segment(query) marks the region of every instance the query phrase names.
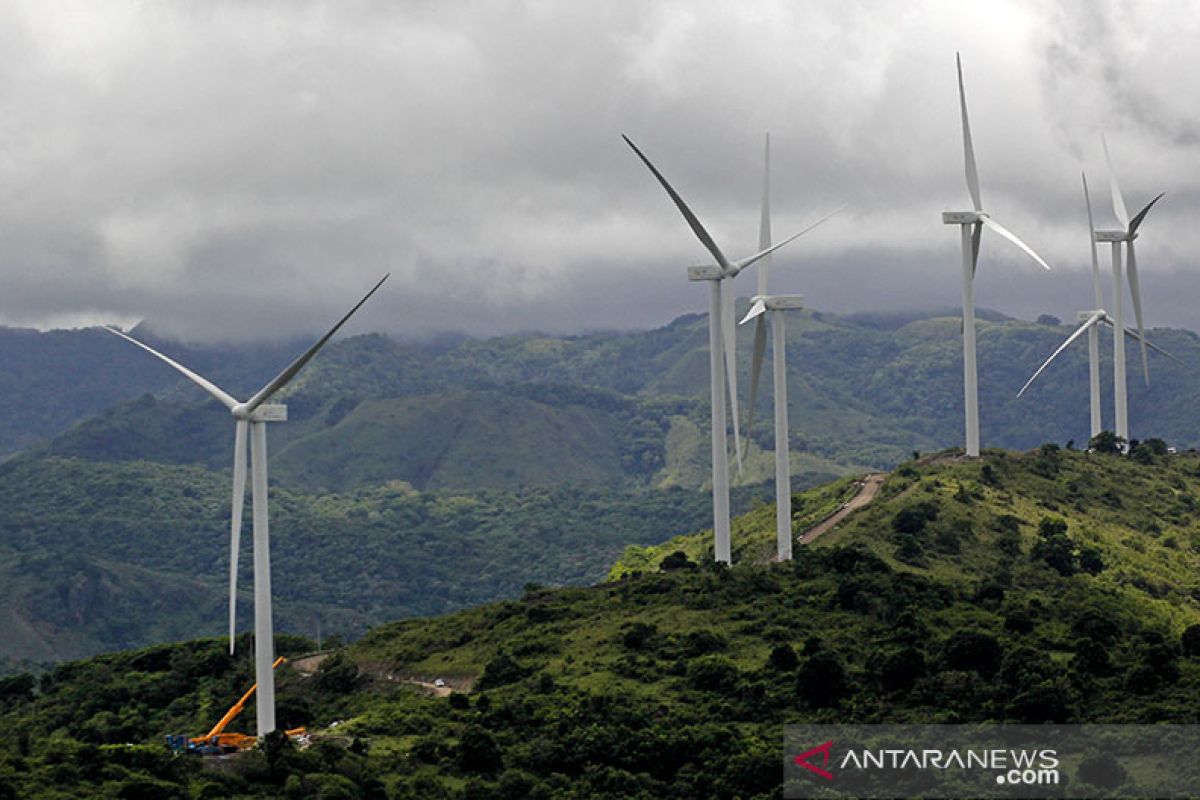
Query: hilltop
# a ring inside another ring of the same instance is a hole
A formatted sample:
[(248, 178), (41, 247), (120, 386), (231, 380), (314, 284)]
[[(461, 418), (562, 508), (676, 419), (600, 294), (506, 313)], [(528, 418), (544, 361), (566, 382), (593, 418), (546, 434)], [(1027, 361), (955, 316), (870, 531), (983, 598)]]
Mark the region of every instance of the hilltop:
[[(326, 660), (312, 677), (284, 670), (279, 691), (281, 724), (305, 724), (329, 737), (303, 753), (275, 743), (234, 770), (203, 770), (196, 760), (167, 759), (157, 741), (162, 733), (204, 729), (251, 677), (246, 650), (231, 660), (218, 640), (159, 647), (59, 666), (39, 681), (12, 677), (0, 685), (4, 729), (21, 732), (0, 744), (0, 772), (24, 798), (52, 789), (74, 797), (84, 786), (167, 797), (185, 784), (194, 796), (459, 797), (775, 797), (780, 789), (780, 726), (795, 721), (1196, 722), (1200, 671), (1200, 598), (1195, 579), (1200, 554), (1200, 457), (1139, 451), (1137, 458), (1045, 448), (1025, 453), (989, 451), (977, 462), (946, 453), (904, 463), (889, 476), (876, 499), (784, 565), (767, 558), (773, 515), (765, 505), (738, 519), (732, 569), (666, 553), (668, 571), (653, 564), (659, 552), (699, 545), (687, 537), (617, 565), (624, 578), (585, 588), (527, 589), (522, 597), (437, 617), (382, 625)], [(797, 494), (797, 528), (845, 495), (845, 482)], [(468, 692), (435, 699), (405, 681), (438, 676)], [(295, 653), (309, 643), (285, 639), (280, 649)]]

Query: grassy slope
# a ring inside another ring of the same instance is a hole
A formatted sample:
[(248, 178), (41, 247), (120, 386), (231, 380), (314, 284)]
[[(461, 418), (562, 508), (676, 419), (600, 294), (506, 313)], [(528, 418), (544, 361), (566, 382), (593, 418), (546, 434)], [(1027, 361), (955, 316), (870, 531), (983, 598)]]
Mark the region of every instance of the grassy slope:
[[(867, 549), (899, 573), (916, 575), (964, 589), (1007, 572), (1033, 598), (1043, 591), (1058, 590), (1061, 582), (1028, 555), (1037, 539), (1036, 522), (1046, 516), (1066, 519), (1070, 536), (1078, 543), (1098, 547), (1107, 566), (1098, 576), (1077, 575), (1067, 579), (1177, 633), (1200, 619), (1200, 523), (1193, 510), (1200, 501), (1200, 457), (1180, 456), (1154, 466), (1136, 464), (1127, 459), (1074, 452), (1060, 452), (1055, 477), (1038, 475), (1040, 455), (989, 451), (983, 463), (993, 467), (997, 483), (991, 486), (980, 479), (981, 464), (946, 455), (903, 468), (889, 478), (875, 503), (855, 513), (810, 549), (820, 550), (851, 545)], [(734, 520), (735, 562), (762, 567), (773, 547), (773, 506), (765, 505)], [(701, 560), (711, 556), (711, 531), (676, 537), (654, 548), (630, 547), (609, 573), (612, 577), (654, 571), (656, 560), (677, 549)], [(925, 550), (915, 564), (899, 560), (890, 521), (900, 509), (931, 500), (941, 508), (938, 518), (924, 533)], [(418, 647), (427, 654), (413, 665), (420, 669), (436, 669), (439, 663), (452, 664), (456, 671), (477, 671), (483, 666), (479, 654), (489, 655), (507, 639), (506, 631), (487, 632), (488, 625), (479, 625), (482, 636), (466, 648)], [(849, 478), (796, 495), (795, 532), (800, 532), (835, 509), (851, 493)], [(564, 626), (566, 653), (582, 657), (595, 642), (595, 627), (630, 621), (618, 611), (608, 615), (603, 601), (587, 602), (598, 617)], [(398, 641), (409, 641), (403, 631), (421, 632), (460, 624), (472, 629), (471, 615), (495, 614), (492, 606), (449, 618), (406, 622), (375, 629), (359, 646), (365, 654), (395, 631)], [(1021, 556), (1006, 556), (998, 550), (999, 518), (1007, 513), (1020, 518)], [(597, 598), (637, 592), (636, 584), (628, 589), (618, 584), (580, 590), (573, 598)], [(956, 545), (938, 545), (940, 533), (958, 531)], [(696, 628), (696, 620), (684, 615), (671, 627)], [(711, 617), (725, 611), (706, 610), (707, 624), (724, 627)], [(747, 640), (730, 651), (756, 650)], [(673, 617), (678, 609), (663, 609), (664, 619)], [(437, 638), (454, 641), (457, 633)]]

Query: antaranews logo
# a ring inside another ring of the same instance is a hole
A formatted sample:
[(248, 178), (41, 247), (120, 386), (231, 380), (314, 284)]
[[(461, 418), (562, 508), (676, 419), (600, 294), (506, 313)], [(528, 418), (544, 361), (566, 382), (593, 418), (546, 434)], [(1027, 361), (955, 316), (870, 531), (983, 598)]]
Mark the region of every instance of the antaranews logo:
[[(887, 798), (913, 796), (932, 798), (1046, 798), (1133, 797), (1200, 798), (1200, 762), (1193, 755), (1200, 750), (1200, 725), (1012, 725), (991, 723), (964, 725), (859, 725), (829, 724), (788, 726), (785, 730), (783, 760), (784, 798)], [(1177, 768), (1163, 770), (1164, 763), (1176, 764)]]
[[(829, 740), (796, 756), (794, 760), (795, 764), (829, 781), (833, 780), (833, 774), (825, 769), (829, 762), (833, 741)], [(808, 761), (818, 753), (823, 757), (822, 766), (818, 767)]]

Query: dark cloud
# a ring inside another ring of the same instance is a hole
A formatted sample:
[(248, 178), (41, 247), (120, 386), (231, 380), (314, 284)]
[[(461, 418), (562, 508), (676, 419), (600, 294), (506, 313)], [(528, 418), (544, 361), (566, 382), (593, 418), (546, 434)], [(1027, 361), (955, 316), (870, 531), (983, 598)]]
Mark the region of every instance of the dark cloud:
[(148, 318), (161, 330), (190, 338), (284, 336), (319, 329), (387, 270), (394, 278), (357, 325), (405, 334), (645, 327), (705, 306), (704, 292), (684, 280), (683, 267), (706, 257), (660, 189), (618, 138), (626, 132), (656, 161), (731, 254), (756, 249), (762, 133), (773, 133), (775, 230), (780, 236), (847, 200), (853, 209), (795, 245), (775, 270), (774, 288), (805, 293), (814, 307), (835, 310), (944, 306), (959, 301), (957, 232), (940, 224), (940, 211), (966, 205), (952, 54), (962, 50), (985, 205), (1057, 266), (1053, 277), (1037, 275), (1001, 243), (987, 244), (978, 302), (1019, 315), (1066, 314), (1090, 295), (1078, 172), (1090, 169), (1101, 225), (1110, 222), (1097, 133), (1106, 128), (1131, 207), (1165, 188), (1170, 194), (1144, 230), (1144, 289), (1150, 320), (1200, 328), (1200, 315), (1187, 303), (1197, 193), (1197, 85), (1191, 81), (1197, 20), (1178, 3), (998, 2), (964, 8), (948, 2), (553, 3), (189, 2), (41, 3), (19, 0), (0, 8), (0, 322), (42, 325)]

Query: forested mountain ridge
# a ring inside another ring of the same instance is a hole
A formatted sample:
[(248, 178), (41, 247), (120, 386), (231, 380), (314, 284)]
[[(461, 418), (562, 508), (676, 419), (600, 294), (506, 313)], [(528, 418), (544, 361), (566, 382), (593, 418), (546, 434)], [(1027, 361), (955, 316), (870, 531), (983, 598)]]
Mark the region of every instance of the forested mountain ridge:
[[(515, 488), (556, 483), (703, 488), (708, 476), (706, 318), (694, 314), (652, 331), (562, 337), (527, 335), (414, 344), (370, 334), (333, 342), (287, 389), (290, 423), (272, 427), (273, 475), (284, 484), (341, 491), (401, 479), (418, 488)], [(797, 471), (819, 477), (893, 466), (916, 452), (954, 445), (961, 437), (961, 345), (957, 317), (840, 316), (806, 311), (794, 314), (788, 328), (790, 436)], [(78, 409), (75, 426), (52, 441), (32, 441), (49, 425), (23, 423), (23, 383), (14, 379), (0, 398), (11, 410), (1, 417), (31, 451), (94, 460), (146, 460), (227, 469), (232, 436), (226, 412), (192, 387), (182, 387), (172, 369), (109, 336), (76, 386), (56, 386), (50, 393), (62, 403), (74, 392), (114, 401), (112, 389), (92, 392), (94, 370), (111, 382), (136, 363), (123, 403)], [(1067, 328), (990, 316), (979, 331), (981, 422), (985, 445), (1023, 449), (1048, 441), (1087, 440), (1087, 359), (1083, 347), (1066, 351), (1022, 400), (1014, 395), (1027, 378), (1068, 333)], [(1183, 449), (1200, 444), (1193, 399), (1200, 391), (1200, 371), (1151, 355), (1152, 382), (1145, 387), (1131, 347), (1130, 418), (1135, 437), (1160, 437)], [(230, 349), (177, 351), (162, 346), (222, 382), (227, 372), (233, 390), (254, 388), (279, 370), (298, 346), (257, 350), (252, 358)], [(750, 485), (770, 478), (773, 441), (770, 380), (763, 382), (743, 480)], [(1200, 365), (1200, 341), (1191, 331), (1153, 330), (1153, 339), (1191, 365)], [(750, 332), (740, 332), (739, 344), (742, 402), (749, 385)], [(14, 357), (7, 338), (0, 336), (0, 372)], [(1110, 381), (1108, 333), (1103, 332), (1103, 381)], [(99, 331), (68, 333), (94, 350)], [(1111, 419), (1111, 391), (1103, 392), (1106, 419)], [(0, 434), (0, 452), (18, 445)], [(36, 362), (23, 364), (21, 374), (36, 373)]]

